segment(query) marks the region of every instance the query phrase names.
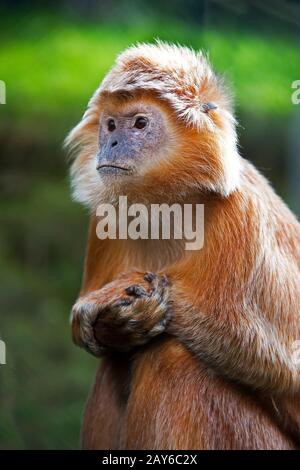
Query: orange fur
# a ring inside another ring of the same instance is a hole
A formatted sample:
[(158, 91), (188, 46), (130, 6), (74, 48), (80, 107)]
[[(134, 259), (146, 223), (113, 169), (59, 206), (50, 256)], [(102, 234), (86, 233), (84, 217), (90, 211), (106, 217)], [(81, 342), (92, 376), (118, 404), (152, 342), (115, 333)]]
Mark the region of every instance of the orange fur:
[[(126, 194), (130, 202), (205, 203), (205, 247), (199, 252), (185, 252), (182, 243), (174, 240), (98, 240), (96, 236), (96, 217), (92, 215), (83, 286), (80, 299), (81, 305), (98, 296), (109, 299), (111, 288), (101, 289), (106, 283), (115, 282), (116, 290), (122, 285), (116, 278), (122, 272), (136, 283), (140, 272), (150, 271), (167, 276), (172, 317), (166, 333), (130, 353), (113, 352), (102, 361), (86, 410), (83, 427), (83, 445), (87, 448), (124, 449), (289, 449), (299, 446), (300, 426), (299, 401), (300, 376), (291, 359), (291, 342), (300, 339), (300, 226), (293, 215), (254, 167), (238, 155), (236, 148), (234, 122), (222, 90), (206, 62), (187, 50), (160, 44), (156, 46), (142, 46), (127, 50), (94, 96), (84, 119), (71, 134), (69, 142), (80, 147), (72, 168), (78, 197), (93, 208), (101, 201), (114, 202), (119, 194)], [(167, 155), (137, 178), (132, 178), (130, 185), (121, 185), (110, 188), (103, 187), (91, 169), (97, 146), (97, 132), (99, 116), (104, 106), (126, 106), (127, 101), (152, 101), (159, 106), (167, 121), (173, 140)], [(221, 107), (207, 116), (200, 113), (197, 104), (208, 97)], [(73, 334), (78, 343), (82, 341), (78, 315), (73, 323)], [(145, 309), (145, 318), (153, 313)]]

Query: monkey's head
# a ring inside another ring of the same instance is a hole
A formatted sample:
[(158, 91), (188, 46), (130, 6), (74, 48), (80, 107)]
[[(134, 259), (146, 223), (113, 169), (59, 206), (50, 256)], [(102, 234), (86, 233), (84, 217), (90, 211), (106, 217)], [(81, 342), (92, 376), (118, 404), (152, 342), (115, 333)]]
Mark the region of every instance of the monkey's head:
[(133, 199), (143, 202), (147, 199), (168, 201), (170, 195), (179, 199), (195, 192), (212, 192), (225, 198), (239, 186), (240, 161), (236, 146), (235, 121), (231, 111), (230, 100), (222, 82), (213, 72), (204, 56), (189, 49), (161, 43), (153, 45), (140, 45), (132, 47), (119, 56), (116, 63), (92, 97), (81, 122), (72, 130), (67, 139), (67, 143), (73, 151), (72, 179), (75, 198), (95, 209), (100, 202), (115, 202), (121, 194)]

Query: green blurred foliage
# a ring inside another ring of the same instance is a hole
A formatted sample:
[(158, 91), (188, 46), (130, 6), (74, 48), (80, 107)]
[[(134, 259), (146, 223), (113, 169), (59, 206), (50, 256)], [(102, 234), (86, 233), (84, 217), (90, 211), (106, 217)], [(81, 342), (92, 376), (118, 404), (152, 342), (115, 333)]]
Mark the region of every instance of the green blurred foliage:
[(98, 362), (71, 344), (68, 320), (70, 308), (77, 295), (80, 285), (88, 216), (85, 210), (71, 202), (67, 173), (67, 164), (62, 147), (63, 137), (80, 118), (88, 99), (112, 63), (116, 54), (135, 41), (152, 41), (157, 38), (207, 50), (217, 71), (224, 72), (233, 84), (237, 100), (238, 114), (244, 121), (240, 132), (244, 149), (265, 165), (273, 165), (277, 188), (285, 195), (286, 185), (281, 170), (282, 159), (274, 159), (274, 155), (281, 155), (286, 137), (286, 126), (294, 111), (290, 98), (292, 81), (299, 77), (300, 49), (288, 36), (279, 37), (274, 33), (258, 34), (249, 30), (192, 26), (174, 19), (170, 22), (160, 18), (131, 22), (106, 22), (69, 19), (65, 16), (37, 12), (20, 16), (2, 16), (0, 35), (0, 78), (7, 84), (7, 104), (0, 107), (0, 181), (2, 193), (0, 204), (0, 291), (1, 295), (0, 336), (7, 344), (7, 365), (0, 367), (0, 448), (78, 448), (82, 408)]
[(263, 114), (278, 114), (283, 115), (291, 112), (290, 88), (291, 84), (291, 77), (296, 77), (299, 70), (300, 52), (298, 45), (287, 37), (279, 38), (275, 35), (258, 35), (250, 31), (190, 27), (183, 23), (176, 22), (168, 23), (162, 20), (144, 21), (133, 26), (126, 25), (90, 23), (72, 23), (63, 18), (44, 14), (24, 17), (12, 21), (8, 17), (1, 32), (1, 52), (0, 75), (9, 88), (9, 99), (4, 119), (12, 118), (15, 125), (28, 126), (33, 125), (39, 120), (40, 132), (48, 132), (49, 119), (52, 124), (65, 124), (84, 109), (87, 100), (113, 62), (115, 55), (134, 42), (151, 41), (156, 37), (166, 41), (176, 42), (209, 51), (210, 58), (217, 70), (224, 71), (234, 86), (239, 107)]

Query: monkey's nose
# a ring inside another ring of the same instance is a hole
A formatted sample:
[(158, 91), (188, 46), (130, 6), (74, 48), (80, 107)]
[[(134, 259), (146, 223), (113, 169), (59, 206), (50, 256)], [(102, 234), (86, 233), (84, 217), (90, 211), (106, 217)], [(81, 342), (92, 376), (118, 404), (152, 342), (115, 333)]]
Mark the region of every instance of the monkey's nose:
[(117, 140), (116, 140), (112, 142), (111, 147), (115, 147), (118, 143)]

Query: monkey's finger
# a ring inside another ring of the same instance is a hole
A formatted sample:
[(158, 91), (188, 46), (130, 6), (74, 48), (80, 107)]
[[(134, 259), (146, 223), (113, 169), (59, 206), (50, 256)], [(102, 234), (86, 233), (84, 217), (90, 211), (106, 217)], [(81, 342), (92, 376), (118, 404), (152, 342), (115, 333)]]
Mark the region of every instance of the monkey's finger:
[(163, 303), (167, 299), (169, 290), (168, 287), (168, 281), (166, 276), (156, 276), (156, 279), (153, 280), (152, 285), (152, 290), (151, 297), (156, 300), (157, 303)]
[(97, 317), (93, 323), (93, 327), (101, 325), (106, 325), (111, 327), (116, 326), (121, 326), (127, 321), (128, 315), (128, 307), (130, 307), (134, 300), (128, 297), (129, 298), (123, 298), (119, 300), (115, 301), (101, 309), (98, 313)]
[(132, 285), (125, 288), (125, 291), (128, 295), (136, 297), (144, 297), (149, 296), (149, 294), (142, 286), (138, 285)]
[(158, 291), (162, 291), (162, 290), (169, 285), (168, 280), (166, 275), (156, 275), (152, 273), (146, 273), (144, 277), (144, 279), (150, 283), (151, 287), (151, 293), (154, 294)]
[(150, 283), (152, 283), (156, 277), (156, 275), (155, 274), (151, 272), (147, 272), (146, 274), (145, 272), (144, 279), (144, 280)]

